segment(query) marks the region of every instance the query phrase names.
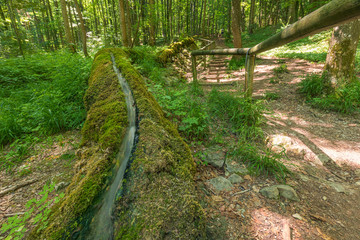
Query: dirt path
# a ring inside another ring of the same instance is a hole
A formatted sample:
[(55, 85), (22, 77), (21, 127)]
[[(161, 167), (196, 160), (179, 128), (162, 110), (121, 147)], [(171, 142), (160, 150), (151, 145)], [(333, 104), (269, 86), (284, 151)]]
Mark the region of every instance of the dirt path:
[[(282, 199), (276, 200), (267, 199), (258, 192), (261, 188), (277, 184), (274, 180), (263, 177), (257, 178), (247, 175), (243, 176), (244, 181), (237, 184), (231, 191), (215, 192), (209, 187), (208, 180), (220, 176), (228, 177), (227, 170), (208, 165), (199, 167), (197, 178), (199, 193), (203, 198), (205, 210), (209, 219), (208, 234), (209, 239), (282, 239), (286, 240), (295, 239), (309, 239), (360, 240), (360, 209), (358, 205), (360, 197), (360, 117), (358, 113), (350, 116), (331, 112), (326, 112), (311, 108), (297, 92), (297, 85), (306, 74), (322, 72), (323, 65), (296, 59), (278, 59), (261, 56), (256, 61), (254, 84), (254, 98), (262, 98), (266, 92), (278, 93), (279, 99), (268, 102), (270, 113), (266, 115), (267, 122), (264, 128), (275, 151), (285, 149), (290, 160), (283, 162), (295, 173), (292, 178), (287, 179), (286, 184), (292, 186), (300, 197), (300, 202), (293, 202)], [(207, 91), (214, 87), (226, 91), (235, 91), (243, 84), (243, 80), (234, 84), (227, 84), (244, 78), (244, 70), (228, 72), (225, 62), (230, 58), (218, 55), (211, 60), (209, 70), (200, 73), (200, 82)], [(273, 69), (285, 63), (289, 72), (275, 75)], [(227, 151), (224, 146), (220, 144), (217, 149), (217, 153), (221, 154)]]

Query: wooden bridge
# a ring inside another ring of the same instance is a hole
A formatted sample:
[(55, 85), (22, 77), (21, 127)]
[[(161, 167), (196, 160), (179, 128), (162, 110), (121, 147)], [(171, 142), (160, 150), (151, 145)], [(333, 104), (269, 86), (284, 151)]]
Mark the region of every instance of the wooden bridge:
[[(192, 58), (193, 81), (197, 83), (197, 56), (218, 55), (246, 55), (245, 74), (245, 97), (251, 97), (253, 92), (253, 80), (256, 54), (264, 52), (271, 49), (279, 47), (286, 44), (320, 32), (341, 24), (360, 18), (360, 0), (334, 0), (329, 3), (309, 14), (300, 20), (289, 26), (280, 32), (253, 47), (247, 48), (212, 49), (215, 43), (210, 41), (204, 48), (191, 52)], [(204, 59), (204, 66), (206, 66), (206, 56)]]

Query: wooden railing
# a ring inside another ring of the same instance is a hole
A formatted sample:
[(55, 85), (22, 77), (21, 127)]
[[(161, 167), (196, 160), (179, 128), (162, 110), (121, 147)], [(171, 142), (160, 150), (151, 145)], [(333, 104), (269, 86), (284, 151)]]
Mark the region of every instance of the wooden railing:
[[(193, 78), (194, 80), (194, 74), (195, 72), (195, 77), (197, 80), (197, 68), (202, 62), (204, 70), (207, 66), (207, 56), (209, 55), (202, 55), (202, 58), (197, 61), (196, 56), (192, 54), (192, 62)], [(205, 45), (198, 50), (196, 51), (211, 51), (216, 45), (215, 41), (205, 39), (201, 38), (197, 38), (197, 40), (199, 40), (203, 42), (204, 44)]]
[(205, 55), (245, 55), (247, 60), (245, 66), (245, 97), (252, 97), (253, 87), (253, 80), (256, 54), (281, 46), (294, 41), (317, 33), (347, 22), (360, 18), (360, 0), (334, 0), (329, 3), (309, 14), (300, 20), (289, 26), (280, 32), (251, 48), (234, 48), (226, 49), (204, 50), (200, 50), (192, 51), (193, 77), (193, 81), (197, 82), (196, 56)]

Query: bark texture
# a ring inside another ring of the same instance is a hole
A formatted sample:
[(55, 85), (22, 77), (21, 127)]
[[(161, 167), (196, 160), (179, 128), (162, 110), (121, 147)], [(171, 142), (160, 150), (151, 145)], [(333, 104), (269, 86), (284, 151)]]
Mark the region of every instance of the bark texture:
[(65, 0), (61, 0), (60, 2), (61, 4), (62, 16), (64, 24), (65, 32), (65, 36), (71, 52), (75, 53), (76, 51), (74, 43), (73, 36), (72, 36), (70, 27), (68, 15), (66, 6), (66, 2)]
[(356, 53), (357, 46), (359, 41), (360, 29), (360, 24), (359, 19), (355, 21), (351, 22), (334, 28), (330, 42), (324, 70), (328, 72), (329, 74), (332, 85), (335, 87), (342, 83), (347, 83), (351, 82), (354, 78), (355, 57)]
[(233, 39), (234, 47), (236, 48), (240, 48), (242, 47), (241, 32), (241, 15), (240, 6), (241, 0), (232, 0), (232, 11), (231, 9), (232, 17), (232, 27)]

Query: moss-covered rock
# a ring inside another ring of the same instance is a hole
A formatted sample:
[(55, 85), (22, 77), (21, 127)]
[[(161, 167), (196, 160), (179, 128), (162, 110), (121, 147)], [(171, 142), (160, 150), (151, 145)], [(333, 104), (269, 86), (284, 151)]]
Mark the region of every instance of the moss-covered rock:
[(159, 53), (158, 57), (158, 61), (164, 64), (165, 64), (168, 62), (172, 61), (173, 57), (174, 57), (181, 52), (186, 48), (194, 49), (197, 48), (194, 38), (188, 37), (179, 42), (175, 42), (170, 45), (170, 46)]
[(193, 176), (195, 165), (189, 148), (179, 135), (174, 125), (165, 118), (162, 110), (152, 95), (147, 89), (143, 79), (130, 63), (127, 58), (126, 53), (119, 49), (112, 49), (118, 68), (129, 84), (133, 92), (139, 113), (139, 137), (131, 170), (125, 185), (125, 194), (119, 203), (120, 212), (119, 216), (120, 220), (117, 226), (117, 239), (197, 239), (203, 237), (204, 227), (204, 213), (196, 198)]
[(128, 124), (125, 98), (113, 69), (109, 50), (102, 50), (95, 56), (89, 81), (89, 87), (85, 95), (84, 100), (88, 113), (82, 132), (83, 136), (81, 150), (79, 151), (80, 159), (77, 165), (76, 173), (62, 200), (53, 207), (49, 219), (49, 224), (43, 229), (36, 228), (29, 234), (29, 239), (68, 239), (76, 231), (82, 228), (84, 218), (91, 210), (96, 201), (106, 187), (111, 174), (111, 169), (114, 164), (116, 151), (120, 146)]
[(127, 115), (125, 99), (115, 74), (112, 68), (111, 53), (114, 54), (118, 68), (131, 87), (138, 109), (139, 137), (131, 169), (124, 187), (124, 195), (118, 202), (119, 210), (119, 220), (116, 225), (116, 235), (118, 239), (197, 239), (203, 237), (204, 227), (204, 214), (196, 198), (193, 177), (195, 166), (189, 148), (179, 135), (175, 127), (165, 118), (162, 110), (154, 98), (148, 90), (142, 77), (130, 63), (126, 53), (120, 49), (106, 49), (99, 52), (95, 57), (89, 82), (89, 87), (84, 99), (88, 114), (82, 131), (83, 135), (80, 159), (77, 165), (76, 173), (62, 200), (53, 207), (49, 219), (49, 224), (44, 229), (36, 228), (30, 234), (28, 239), (68, 239), (87, 224), (94, 206), (106, 187), (114, 162), (116, 150), (120, 147), (127, 125)]

